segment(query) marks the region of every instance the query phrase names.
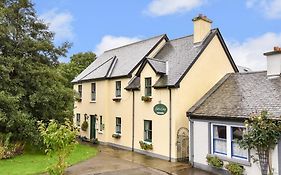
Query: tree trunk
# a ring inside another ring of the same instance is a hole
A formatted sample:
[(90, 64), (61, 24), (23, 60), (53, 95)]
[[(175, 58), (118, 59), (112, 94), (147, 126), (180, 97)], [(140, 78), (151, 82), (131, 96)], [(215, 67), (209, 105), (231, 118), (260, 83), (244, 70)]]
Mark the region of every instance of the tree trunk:
[(269, 169), (269, 150), (259, 149), (258, 152), (259, 161), (261, 169), (261, 171), (262, 175), (268, 175)]

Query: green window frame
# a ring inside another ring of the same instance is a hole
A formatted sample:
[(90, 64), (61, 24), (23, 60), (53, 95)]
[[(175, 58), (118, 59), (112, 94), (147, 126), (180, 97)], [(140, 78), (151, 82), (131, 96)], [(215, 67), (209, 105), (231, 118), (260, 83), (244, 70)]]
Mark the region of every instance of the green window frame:
[(78, 85), (78, 90), (79, 98), (82, 98), (82, 85)]
[(79, 126), (80, 126), (80, 122), (81, 118), (80, 113), (77, 113), (76, 116), (76, 125)]
[(149, 78), (145, 78), (145, 96), (151, 96), (152, 94), (152, 84), (151, 86), (152, 82), (151, 77), (147, 77)]
[(92, 101), (96, 101), (96, 83), (91, 83), (91, 99)]
[(104, 117), (100, 116), (100, 123), (99, 130), (102, 131), (103, 129), (103, 118)]
[(152, 121), (150, 120), (144, 120), (144, 141), (148, 142), (152, 142)]
[(121, 97), (121, 81), (116, 81), (116, 85), (115, 96), (117, 97)]
[(116, 117), (116, 128), (115, 132), (119, 134), (121, 134), (121, 117)]

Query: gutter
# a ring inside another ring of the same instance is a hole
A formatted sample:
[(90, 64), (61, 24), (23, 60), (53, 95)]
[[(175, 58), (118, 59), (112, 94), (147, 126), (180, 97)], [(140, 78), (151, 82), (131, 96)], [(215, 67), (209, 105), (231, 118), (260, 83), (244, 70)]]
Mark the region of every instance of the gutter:
[(169, 162), (171, 162), (171, 155), (172, 139), (172, 125), (171, 127), (172, 123), (172, 99), (171, 88), (169, 88), (169, 110), (170, 108), (169, 113)]

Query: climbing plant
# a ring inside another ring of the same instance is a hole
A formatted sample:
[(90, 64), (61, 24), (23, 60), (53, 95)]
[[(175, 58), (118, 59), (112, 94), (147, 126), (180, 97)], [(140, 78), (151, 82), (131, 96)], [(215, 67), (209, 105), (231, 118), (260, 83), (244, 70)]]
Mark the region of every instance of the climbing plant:
[(251, 115), (249, 119), (245, 121), (245, 125), (247, 129), (247, 131), (244, 135), (242, 140), (238, 141), (240, 146), (241, 147), (245, 149), (253, 149), (256, 151), (257, 157), (252, 157), (254, 160), (254, 162), (259, 162), (261, 169), (261, 171), (262, 175), (272, 174), (273, 172), (269, 159), (271, 150), (273, 150), (278, 143), (281, 137), (281, 121), (275, 120), (271, 118), (269, 118), (269, 114), (267, 111), (263, 111), (260, 113)]

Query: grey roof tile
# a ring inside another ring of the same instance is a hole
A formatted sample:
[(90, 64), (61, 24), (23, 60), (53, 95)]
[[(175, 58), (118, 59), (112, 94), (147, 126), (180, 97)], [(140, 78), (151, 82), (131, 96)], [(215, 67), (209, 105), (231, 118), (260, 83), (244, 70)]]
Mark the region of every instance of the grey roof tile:
[[(113, 69), (111, 73), (107, 78), (122, 76), (127, 76), (140, 62), (161, 39), (165, 37), (165, 35), (161, 35), (155, 37), (144, 40), (137, 42), (124, 46), (106, 51), (102, 55), (98, 56), (96, 60), (77, 76), (72, 82), (74, 83), (82, 81), (101, 78), (105, 78), (106, 74), (109, 69)], [(113, 68), (110, 67), (110, 63), (115, 56), (118, 59)]]
[(211, 90), (211, 92), (207, 93), (202, 99), (191, 108), (188, 112), (190, 116), (204, 117), (217, 117), (240, 118), (247, 118), (252, 113), (257, 113), (263, 110), (267, 110), (270, 114), (272, 118), (281, 119), (281, 77), (272, 79), (268, 79), (266, 72), (254, 72), (252, 73), (233, 73), (226, 76), (224, 81), (220, 81), (216, 86), (216, 88)]
[(156, 72), (156, 73), (165, 74), (166, 72), (166, 62), (164, 61), (153, 59), (148, 59), (147, 58), (148, 62)]

